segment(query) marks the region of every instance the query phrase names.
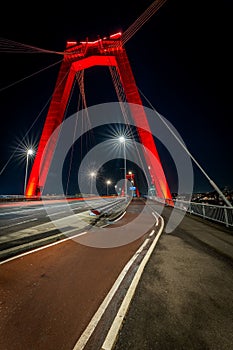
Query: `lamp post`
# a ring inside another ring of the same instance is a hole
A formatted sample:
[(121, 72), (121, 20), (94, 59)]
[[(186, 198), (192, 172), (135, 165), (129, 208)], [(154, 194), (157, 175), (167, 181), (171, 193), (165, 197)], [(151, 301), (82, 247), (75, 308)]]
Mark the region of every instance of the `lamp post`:
[(96, 177), (96, 172), (92, 171), (90, 174), (91, 180), (91, 185), (90, 194), (92, 194), (93, 180), (94, 177)]
[(126, 166), (126, 140), (124, 136), (120, 136), (119, 139), (119, 141), (123, 144), (124, 160), (124, 179), (125, 187), (124, 185), (125, 189), (125, 197), (127, 197), (127, 180), (126, 175), (127, 171)]
[(106, 181), (107, 189), (107, 197), (108, 195), (108, 185), (112, 184), (111, 183), (111, 181), (109, 180)]
[(26, 168), (25, 172), (24, 187), (24, 195), (26, 194), (26, 190), (27, 180), (28, 170), (29, 156), (32, 156), (34, 152), (33, 149), (28, 149), (26, 153)]

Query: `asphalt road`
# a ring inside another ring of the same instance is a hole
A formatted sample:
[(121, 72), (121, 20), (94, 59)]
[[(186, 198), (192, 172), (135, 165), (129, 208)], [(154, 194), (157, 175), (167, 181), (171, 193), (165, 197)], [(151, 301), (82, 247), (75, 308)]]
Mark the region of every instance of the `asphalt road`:
[(71, 235), (78, 230), (81, 232), (87, 227), (95, 222), (97, 217), (90, 216), (90, 209), (94, 208), (98, 209), (101, 215), (108, 213), (112, 216), (111, 212), (113, 211), (114, 215), (118, 215), (125, 206), (123, 198), (110, 197), (108, 198), (89, 198), (85, 200), (49, 200), (29, 202), (14, 203), (2, 203), (0, 206), (0, 261), (24, 251), (53, 242), (57, 240)]
[(4, 202), (0, 203), (0, 239), (2, 235), (14, 232), (24, 228), (36, 226), (36, 225), (48, 222), (52, 219), (57, 219), (62, 218), (71, 214), (76, 213), (81, 212), (89, 208), (103, 206), (103, 202), (108, 203), (118, 200), (116, 197), (102, 199), (102, 198), (93, 199), (89, 198), (84, 200), (80, 199), (65, 200), (46, 200), (42, 201), (20, 202)]
[[(135, 254), (144, 241), (153, 226), (157, 222), (151, 214), (151, 209), (144, 213), (140, 224), (136, 220), (141, 213), (144, 206), (142, 201), (135, 201), (130, 206), (122, 219), (113, 223), (110, 228), (106, 227), (104, 234), (113, 239), (106, 241), (108, 246), (103, 247), (103, 233), (99, 228), (72, 239), (69, 239), (18, 257), (0, 264), (0, 349), (5, 350), (72, 350), (93, 317), (123, 271), (126, 265)], [(110, 302), (106, 307), (106, 312), (101, 319), (101, 324), (92, 335), (86, 348), (96, 349), (100, 348), (115, 313), (128, 288), (130, 281), (138, 267), (143, 256), (148, 249), (144, 249), (140, 254), (136, 254), (135, 260)], [(131, 236), (132, 232), (127, 233), (130, 227), (135, 233), (139, 227), (139, 232), (143, 232), (139, 237)], [(117, 232), (121, 234), (122, 241), (114, 241)], [(146, 222), (148, 231), (143, 231)], [(126, 237), (131, 238), (126, 241)], [(98, 247), (98, 238), (100, 243)]]
[[(0, 264), (0, 349), (7, 350), (64, 350), (111, 350), (104, 346), (109, 329), (114, 322), (118, 310), (122, 306), (131, 283), (153, 241), (161, 221), (155, 216), (152, 221), (152, 212), (161, 211), (159, 206), (148, 202), (148, 210), (142, 215), (143, 202), (139, 200), (130, 204), (124, 217), (105, 228), (103, 240), (103, 232), (97, 229), (86, 233), (75, 239), (70, 239), (7, 262)], [(118, 350), (229, 350), (233, 348), (232, 326), (233, 322), (233, 236), (231, 231), (219, 225), (208, 222), (188, 214), (183, 219), (176, 229), (169, 234), (164, 231), (158, 241), (140, 279), (127, 313), (121, 316), (123, 323), (111, 349)], [(79, 342), (85, 334), (84, 340), (93, 325), (93, 320), (129, 262), (133, 256), (137, 256), (109, 303), (105, 308), (90, 335), (82, 347)], [(170, 217), (171, 208), (165, 207), (162, 213), (166, 223)], [(148, 246), (137, 253), (145, 240), (148, 240)], [(139, 237), (131, 234), (137, 231), (142, 233)]]
[[(114, 350), (233, 350), (233, 245), (233, 233), (221, 226), (187, 215), (176, 229), (169, 234), (163, 233), (145, 269), (137, 288), (133, 299), (114, 347)], [(165, 221), (169, 218), (171, 211), (168, 207), (164, 209), (163, 214)]]

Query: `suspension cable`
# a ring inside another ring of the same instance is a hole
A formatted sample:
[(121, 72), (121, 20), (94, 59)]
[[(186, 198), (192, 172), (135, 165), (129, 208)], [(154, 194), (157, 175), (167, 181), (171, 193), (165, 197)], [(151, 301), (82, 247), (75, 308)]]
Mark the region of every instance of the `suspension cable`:
[(2, 53), (6, 53), (29, 54), (44, 53), (64, 55), (64, 52), (49, 50), (48, 50), (30, 45), (18, 42), (3, 38), (0, 38), (0, 52)]
[[(73, 135), (73, 140), (71, 150), (70, 160), (68, 172), (66, 187), (65, 192), (66, 196), (68, 195), (68, 191), (70, 179), (72, 163), (73, 162), (74, 146), (75, 138), (77, 127), (78, 119), (78, 115), (76, 115), (75, 125)], [(80, 99), (80, 95), (79, 93), (78, 109), (79, 109)], [(70, 95), (70, 97), (74, 89), (74, 84)], [(70, 102), (70, 99), (69, 100)]]
[[(0, 177), (4, 171), (14, 156), (15, 154), (22, 145), (23, 147), (23, 143), (26, 138), (31, 130), (42, 114), (43, 112), (50, 102), (52, 98), (53, 94), (48, 98), (48, 100), (47, 101), (40, 112), (31, 125), (20, 142), (18, 144), (16, 148), (3, 167), (0, 172)], [(67, 71), (67, 73), (64, 77), (64, 78), (57, 87), (57, 88), (62, 84), (64, 79), (67, 77), (68, 73)]]
[[(72, 52), (62, 51), (49, 50), (26, 44), (3, 38), (0, 38), (0, 52), (2, 53), (33, 54), (43, 53), (46, 54), (67, 55), (73, 54)], [(147, 22), (158, 10), (167, 0), (155, 0), (130, 26), (122, 35), (122, 43), (123, 45)]]
[(111, 66), (109, 66), (113, 82), (118, 98), (119, 101), (124, 103), (120, 103), (120, 106), (125, 123), (127, 127), (127, 132), (129, 133), (130, 137), (134, 144), (135, 150), (136, 148), (137, 155), (139, 159), (139, 163), (140, 163), (145, 175), (147, 183), (148, 182), (149, 183), (148, 175), (143, 162), (139, 151), (138, 146), (135, 140), (132, 130), (131, 130), (129, 117), (125, 107), (125, 103), (123, 102), (127, 102), (125, 94), (120, 78), (119, 74), (116, 68)]
[(122, 34), (122, 43), (123, 45), (144, 25), (158, 10), (166, 1), (167, 0), (155, 0), (142, 14), (141, 16), (137, 18), (135, 22)]
[(142, 92), (139, 88), (138, 89), (142, 96), (143, 96), (150, 106), (156, 113), (159, 117), (160, 119), (163, 123), (168, 129), (182, 147), (185, 151), (190, 157), (193, 161), (198, 167), (214, 188), (223, 199), (227, 205), (228, 206), (232, 208), (233, 207), (231, 203), (230, 203), (216, 184), (208, 175), (198, 162), (190, 152), (185, 145), (180, 139), (174, 132), (165, 120), (155, 109), (151, 103)]
[(21, 82), (38, 74), (58, 64), (62, 62), (62, 60), (59, 60), (59, 61), (52, 64), (36, 72), (32, 73), (32, 74), (25, 77), (6, 86), (0, 89), (0, 92)]

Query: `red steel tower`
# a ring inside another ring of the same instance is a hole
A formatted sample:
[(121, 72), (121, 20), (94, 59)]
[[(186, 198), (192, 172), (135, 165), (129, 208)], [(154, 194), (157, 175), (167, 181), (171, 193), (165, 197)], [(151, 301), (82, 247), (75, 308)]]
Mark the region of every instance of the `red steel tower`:
[(154, 185), (158, 196), (163, 199), (172, 200), (171, 194), (162, 167), (161, 163), (152, 134), (147, 130), (150, 130), (146, 115), (143, 108), (138, 109), (135, 105), (143, 106), (125, 49), (122, 44), (121, 33), (117, 33), (107, 38), (99, 39), (93, 42), (87, 41), (78, 43), (76, 42), (67, 42), (67, 46), (64, 52), (64, 57), (60, 69), (52, 98), (43, 129), (38, 148), (26, 189), (26, 197), (41, 196), (56, 146), (56, 139), (46, 148), (47, 143), (55, 129), (62, 123), (67, 105), (75, 79), (76, 72), (95, 66), (111, 66), (116, 68), (120, 77), (127, 101), (130, 105), (131, 113), (136, 125), (144, 125), (145, 129), (138, 127), (137, 132), (141, 143), (145, 146), (144, 156)]

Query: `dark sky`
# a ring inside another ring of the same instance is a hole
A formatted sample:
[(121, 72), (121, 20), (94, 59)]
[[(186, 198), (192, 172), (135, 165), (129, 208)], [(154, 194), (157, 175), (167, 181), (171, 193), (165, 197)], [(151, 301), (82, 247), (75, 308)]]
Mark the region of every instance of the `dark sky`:
[[(216, 1), (206, 0), (202, 2), (179, 0), (168, 0), (135, 34), (125, 45), (137, 85), (158, 112), (171, 122), (181, 135), (189, 150), (211, 178), (221, 189), (225, 186), (233, 187), (233, 172), (232, 151), (233, 147), (232, 126), (232, 96), (231, 92), (232, 76), (232, 1), (228, 0)], [(68, 40), (82, 41), (86, 39), (95, 40), (98, 36), (103, 37), (119, 31), (124, 31), (151, 5), (152, 1), (119, 1), (106, 5), (106, 1), (91, 2), (67, 1), (60, 4), (56, 2), (34, 2), (27, 6), (20, 2), (15, 5), (5, 3), (2, 13), (0, 27), (1, 46), (0, 53), (1, 62), (0, 71), (0, 90), (1, 136), (0, 135), (1, 156), (0, 165), (2, 169), (36, 118), (42, 114), (28, 136), (28, 142), (33, 140), (38, 141), (46, 112), (41, 112), (52, 95), (59, 69), (57, 65), (7, 88), (6, 87), (60, 60), (61, 56), (50, 54), (5, 53), (2, 46), (6, 39), (50, 50), (63, 51)], [(25, 158), (20, 160), (17, 151), (0, 177), (0, 194), (22, 194), (25, 168)], [(204, 176), (195, 167), (195, 191), (211, 190)], [(96, 82), (94, 88), (99, 89), (101, 84)], [(169, 165), (164, 163), (164, 168), (169, 172)], [(172, 174), (168, 174), (168, 178), (172, 178)], [(90, 98), (89, 103), (95, 102)]]

